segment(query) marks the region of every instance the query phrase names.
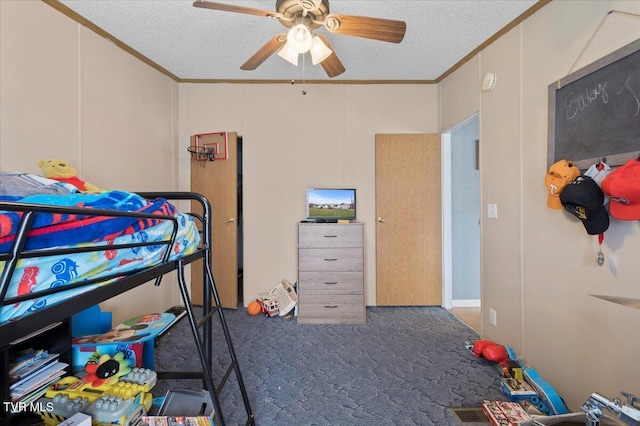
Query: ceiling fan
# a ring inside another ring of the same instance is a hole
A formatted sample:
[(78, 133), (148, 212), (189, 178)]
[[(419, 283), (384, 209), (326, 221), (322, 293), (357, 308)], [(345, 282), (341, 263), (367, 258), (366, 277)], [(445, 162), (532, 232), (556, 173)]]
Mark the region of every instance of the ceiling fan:
[(321, 27), (332, 33), (395, 43), (399, 43), (403, 40), (406, 29), (406, 22), (387, 19), (329, 13), (329, 0), (276, 0), (276, 12), (204, 0), (197, 0), (193, 3), (195, 7), (254, 15), (273, 18), (289, 29), (288, 33), (281, 33), (274, 36), (240, 67), (243, 70), (254, 70), (275, 53), (297, 66), (299, 54), (309, 51), (314, 65), (320, 63), (327, 75), (331, 78), (341, 74), (346, 70), (323, 34), (312, 32)]

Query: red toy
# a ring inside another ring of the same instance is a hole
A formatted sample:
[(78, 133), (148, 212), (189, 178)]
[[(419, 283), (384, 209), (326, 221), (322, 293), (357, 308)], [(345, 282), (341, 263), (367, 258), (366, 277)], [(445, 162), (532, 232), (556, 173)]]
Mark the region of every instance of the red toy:
[(504, 346), (488, 340), (477, 340), (473, 346), (472, 351), (476, 356), (481, 357), (481, 356), (491, 361), (495, 362), (499, 364), (506, 362), (508, 359), (508, 355)]

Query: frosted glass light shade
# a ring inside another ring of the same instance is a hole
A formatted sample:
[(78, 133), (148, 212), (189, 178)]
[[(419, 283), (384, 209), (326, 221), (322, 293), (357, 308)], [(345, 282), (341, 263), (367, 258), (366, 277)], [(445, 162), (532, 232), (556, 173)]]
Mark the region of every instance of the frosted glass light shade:
[(279, 56), (286, 60), (295, 66), (299, 65), (298, 64), (299, 53), (292, 48), (289, 43), (288, 41), (283, 48), (278, 52), (278, 56)]
[(331, 49), (329, 49), (319, 37), (313, 37), (312, 44), (310, 50), (313, 65), (316, 65), (321, 62), (327, 58), (333, 53)]
[(304, 53), (308, 51), (311, 47), (312, 43), (312, 36), (308, 28), (303, 24), (298, 24), (290, 29), (287, 35), (287, 42), (291, 47), (293, 49), (299, 53)]

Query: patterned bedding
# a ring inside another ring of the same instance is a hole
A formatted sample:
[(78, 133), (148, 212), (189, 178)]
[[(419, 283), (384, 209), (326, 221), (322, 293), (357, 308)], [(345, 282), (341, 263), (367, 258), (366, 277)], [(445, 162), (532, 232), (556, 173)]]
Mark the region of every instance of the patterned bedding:
[[(10, 252), (21, 219), (24, 213), (20, 211), (9, 211), (9, 203), (2, 205), (3, 201), (60, 207), (58, 212), (36, 212), (23, 250), (38, 251), (38, 257), (20, 258), (11, 277), (5, 298), (20, 296), (42, 290), (53, 289), (103, 277), (109, 281), (77, 287), (53, 294), (46, 295), (0, 307), (0, 323), (46, 307), (90, 289), (117, 281), (116, 275), (120, 276), (150, 266), (158, 264), (167, 258), (173, 260), (195, 252), (200, 242), (200, 234), (192, 217), (177, 211), (176, 207), (164, 199), (147, 200), (135, 194), (119, 191), (112, 191), (98, 194), (38, 194), (25, 197), (0, 195), (0, 256)], [(133, 216), (108, 216), (84, 214), (84, 211), (102, 212), (107, 211), (142, 213), (149, 217)], [(46, 250), (94, 247), (91, 251), (66, 254), (47, 255)], [(9, 260), (0, 260), (0, 278), (5, 271)], [(134, 244), (130, 247), (103, 248), (107, 246), (118, 246), (123, 244)], [(173, 238), (171, 246), (160, 243)], [(73, 210), (81, 207), (88, 210)]]

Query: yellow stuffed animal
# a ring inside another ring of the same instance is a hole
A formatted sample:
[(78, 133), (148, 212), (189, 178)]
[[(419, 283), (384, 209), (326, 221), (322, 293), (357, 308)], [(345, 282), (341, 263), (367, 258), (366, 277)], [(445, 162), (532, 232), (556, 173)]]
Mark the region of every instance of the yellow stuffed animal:
[(104, 190), (82, 180), (78, 177), (75, 169), (68, 164), (65, 160), (57, 159), (52, 159), (48, 160), (39, 160), (37, 164), (40, 168), (44, 177), (55, 180), (71, 184), (83, 192), (104, 192)]

